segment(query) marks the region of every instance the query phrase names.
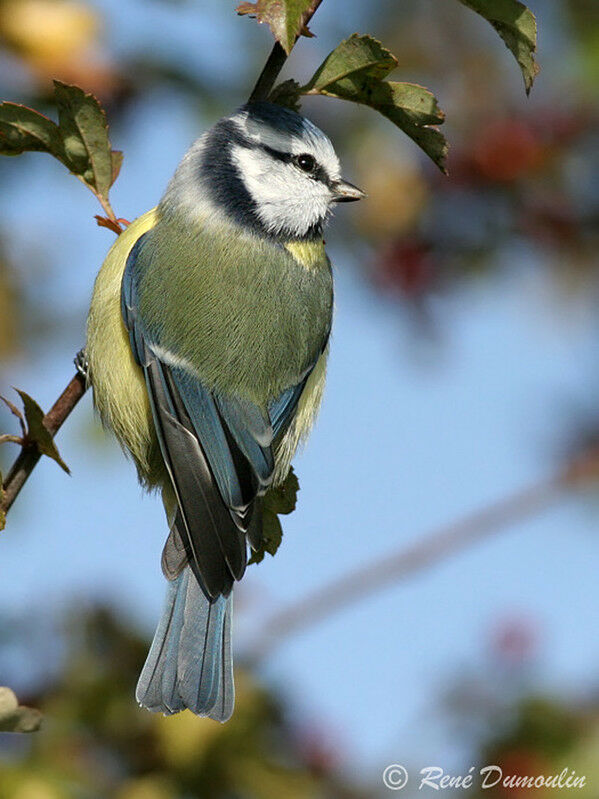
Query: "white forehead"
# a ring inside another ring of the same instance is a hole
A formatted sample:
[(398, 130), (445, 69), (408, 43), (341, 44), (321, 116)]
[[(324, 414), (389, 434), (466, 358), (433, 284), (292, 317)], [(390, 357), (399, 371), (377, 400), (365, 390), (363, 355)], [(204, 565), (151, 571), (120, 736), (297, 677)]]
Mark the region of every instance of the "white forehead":
[(243, 138), (257, 145), (270, 148), (279, 152), (295, 155), (310, 153), (325, 170), (330, 178), (337, 179), (340, 175), (340, 164), (331, 142), (323, 132), (307, 119), (298, 117), (301, 121), (296, 130), (288, 130), (283, 127), (275, 127), (264, 121), (251, 116), (246, 109), (242, 109), (230, 119), (239, 128)]

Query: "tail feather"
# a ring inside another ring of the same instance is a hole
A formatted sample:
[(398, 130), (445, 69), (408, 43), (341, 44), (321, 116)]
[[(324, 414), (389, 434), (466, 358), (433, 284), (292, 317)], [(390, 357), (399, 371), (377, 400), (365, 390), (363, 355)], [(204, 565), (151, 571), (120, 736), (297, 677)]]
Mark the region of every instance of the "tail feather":
[(232, 664), (231, 653), (231, 631), (232, 609), (232, 602), (226, 604), (223, 631), (223, 636), (221, 661), (222, 678), (218, 684), (218, 692), (215, 705), (215, 711), (222, 722), (226, 721), (233, 715), (235, 696), (235, 691), (233, 677), (233, 670), (231, 666), (227, 667), (227, 664)]
[(234, 695), (230, 631), (232, 608), (232, 595), (218, 598), (211, 603), (205, 596), (190, 568), (186, 567), (176, 580), (170, 583), (165, 608), (137, 686), (136, 697), (139, 703), (152, 711), (172, 714), (187, 707), (198, 715), (208, 716), (220, 721), (227, 721), (233, 712)]

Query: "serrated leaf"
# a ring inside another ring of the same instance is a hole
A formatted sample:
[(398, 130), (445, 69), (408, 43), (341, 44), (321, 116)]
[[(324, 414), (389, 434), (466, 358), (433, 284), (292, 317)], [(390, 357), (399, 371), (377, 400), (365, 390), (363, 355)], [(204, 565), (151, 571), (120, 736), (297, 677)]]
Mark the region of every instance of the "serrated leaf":
[(350, 76), (359, 73), (375, 78), (381, 79), (387, 76), (397, 65), (397, 60), (391, 52), (382, 46), (380, 42), (368, 35), (353, 34), (330, 53), (306, 86), (301, 88), (305, 91), (314, 89), (319, 92), (330, 85)]
[(278, 515), (291, 513), (295, 509), (297, 500), (297, 494), (299, 490), (299, 482), (295, 472), (291, 468), (284, 483), (268, 491), (263, 499), (262, 516), (262, 544), (252, 555), (248, 563), (258, 563), (262, 561), (266, 553), (274, 557), (282, 540), (283, 531)]
[(105, 114), (96, 98), (76, 86), (71, 86), (54, 80), (55, 96), (59, 118), (59, 126), (63, 139), (65, 154), (75, 174), (80, 175), (101, 197), (106, 197), (113, 182), (113, 158), (108, 135), (108, 129)]
[(275, 38), (281, 45), (287, 54), (290, 53), (298, 36), (302, 35), (309, 36), (313, 35), (305, 28), (308, 17), (313, 13), (315, 4), (314, 0), (257, 0), (257, 2), (241, 2), (236, 10), (238, 14), (255, 16), (259, 23), (268, 23)]
[(378, 111), (400, 128), (419, 145), (444, 173), (448, 147), (445, 137), (435, 126), (444, 122), (444, 114), (439, 107), (433, 94), (426, 89), (415, 84), (377, 80), (363, 71), (352, 74), (320, 89), (311, 89), (309, 93), (331, 96), (366, 105)]
[(466, 6), (485, 18), (496, 30), (516, 59), (520, 67), (524, 80), (526, 92), (529, 93), (535, 78), (539, 71), (539, 67), (535, 60), (535, 55), (537, 44), (537, 27), (534, 14), (522, 3), (517, 0), (459, 0)]
[(41, 724), (42, 718), (41, 714), (38, 710), (24, 706), (19, 705), (17, 698), (13, 691), (6, 687), (0, 687), (0, 732), (15, 732), (28, 733), (33, 732), (39, 729)]
[(16, 389), (22, 400), (27, 424), (27, 438), (31, 441), (35, 443), (40, 453), (56, 461), (67, 474), (71, 473), (69, 469), (62, 459), (51, 435), (43, 423), (44, 413), (35, 400), (29, 396), (26, 392)]

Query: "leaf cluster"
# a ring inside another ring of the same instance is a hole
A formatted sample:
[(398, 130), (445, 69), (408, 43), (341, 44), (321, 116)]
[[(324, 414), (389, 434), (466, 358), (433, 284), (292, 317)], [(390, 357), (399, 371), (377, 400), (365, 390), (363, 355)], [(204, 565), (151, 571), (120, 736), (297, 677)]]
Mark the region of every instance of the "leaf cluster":
[[(383, 115), (410, 137), (444, 173), (448, 146), (445, 137), (436, 127), (444, 122), (444, 115), (431, 91), (416, 84), (384, 80), (398, 65), (397, 58), (371, 36), (355, 34), (339, 44), (328, 56), (305, 86), (290, 80), (276, 86), (270, 94), (268, 100), (299, 110), (301, 95), (318, 95), (338, 98), (370, 107)], [(535, 60), (536, 42), (536, 23), (533, 13), (518, 0), (459, 0), (465, 5), (489, 21), (497, 31), (518, 62), (528, 94), (538, 70)], [(299, 35), (311, 35), (305, 26), (318, 4), (307, 0), (259, 0), (255, 3), (243, 2), (237, 9), (239, 14), (251, 14), (259, 22), (268, 24), (276, 40), (288, 55)]]
[(123, 160), (122, 152), (111, 149), (105, 113), (97, 99), (76, 86), (68, 85), (56, 80), (54, 84), (54, 95), (58, 116), (58, 124), (42, 114), (28, 107), (10, 102), (0, 103), (0, 154), (12, 156), (29, 151), (46, 152), (54, 157), (89, 188), (100, 201), (106, 211), (110, 213), (109, 191), (118, 176)]
[(302, 86), (290, 80), (274, 88), (271, 100), (297, 108), (300, 95), (317, 95), (333, 97), (368, 106), (379, 112), (402, 130), (425, 151), (438, 167), (443, 171), (448, 148), (445, 136), (435, 127), (444, 121), (445, 115), (440, 109), (434, 96), (430, 91), (416, 84), (384, 80), (397, 66), (397, 60), (394, 55), (371, 36), (354, 34), (343, 42), (327, 56), (308, 83)]

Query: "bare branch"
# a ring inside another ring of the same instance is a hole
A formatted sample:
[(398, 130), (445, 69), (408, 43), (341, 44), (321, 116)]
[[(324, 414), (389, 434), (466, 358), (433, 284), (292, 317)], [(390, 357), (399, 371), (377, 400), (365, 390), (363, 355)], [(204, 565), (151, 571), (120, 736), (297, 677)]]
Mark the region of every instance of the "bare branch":
[(326, 617), (369, 594), (407, 577), (446, 558), (473, 543), (481, 541), (500, 531), (546, 510), (563, 496), (565, 491), (587, 485), (599, 478), (599, 449), (593, 448), (574, 457), (554, 475), (538, 483), (520, 490), (483, 509), (430, 533), (412, 545), (390, 553), (329, 583), (306, 597), (273, 614), (263, 625), (261, 634), (254, 640), (249, 655), (250, 660), (259, 661), (269, 655), (272, 649), (293, 633)]

